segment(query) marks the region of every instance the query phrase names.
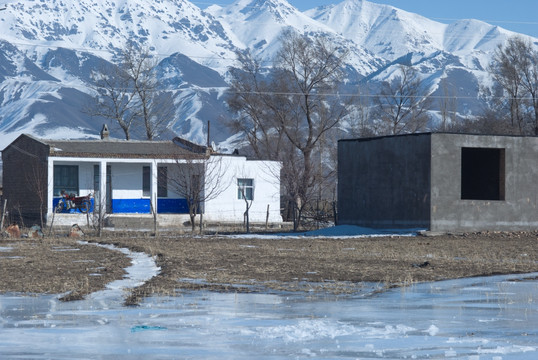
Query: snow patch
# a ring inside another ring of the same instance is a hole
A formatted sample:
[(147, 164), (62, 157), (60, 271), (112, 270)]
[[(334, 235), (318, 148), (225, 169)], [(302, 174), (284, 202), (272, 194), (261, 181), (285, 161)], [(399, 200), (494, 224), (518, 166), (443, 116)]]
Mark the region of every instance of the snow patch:
[(432, 324), (425, 332), (429, 334), (431, 336), (436, 336), (439, 332), (439, 328)]

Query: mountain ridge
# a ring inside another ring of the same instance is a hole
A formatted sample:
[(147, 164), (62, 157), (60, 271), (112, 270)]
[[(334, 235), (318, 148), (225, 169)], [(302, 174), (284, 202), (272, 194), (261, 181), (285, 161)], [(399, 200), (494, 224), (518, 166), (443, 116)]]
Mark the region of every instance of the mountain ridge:
[(349, 0), (301, 12), (284, 0), (239, 0), (227, 6), (212, 5), (203, 10), (187, 0), (162, 0), (151, 2), (140, 0), (82, 0), (72, 3), (56, 0), (45, 2), (22, 0), (0, 12), (0, 120), (1, 150), (23, 131), (39, 137), (96, 138), (104, 120), (92, 118), (81, 110), (90, 103), (95, 93), (92, 87), (91, 72), (102, 67), (113, 67), (118, 54), (128, 41), (138, 42), (149, 49), (158, 59), (159, 83), (166, 89), (173, 92), (177, 106), (174, 120), (170, 127), (173, 133), (203, 144), (207, 138), (207, 121), (212, 123), (212, 138), (226, 150), (232, 146), (228, 140), (238, 136), (230, 133), (219, 119), (230, 118), (225, 102), (228, 67), (235, 65), (235, 52), (249, 50), (267, 65), (278, 49), (280, 32), (285, 29), (292, 29), (313, 38), (322, 37), (349, 50), (350, 85), (367, 80), (377, 83), (392, 78), (401, 62), (407, 62), (416, 66), (434, 93), (440, 91), (439, 82), (444, 81), (459, 94), (465, 94), (466, 100), (458, 103), (458, 112), (463, 115), (475, 114), (479, 109), (478, 84), (490, 81), (486, 70), (495, 47), (516, 33), (477, 20), (465, 19), (446, 25), (391, 6), (371, 3), (364, 0)]

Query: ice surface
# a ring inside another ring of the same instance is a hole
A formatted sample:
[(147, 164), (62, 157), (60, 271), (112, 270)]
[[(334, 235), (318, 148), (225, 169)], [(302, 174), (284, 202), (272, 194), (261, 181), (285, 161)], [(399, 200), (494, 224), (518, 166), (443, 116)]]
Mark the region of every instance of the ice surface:
[[(148, 280), (159, 271), (151, 257), (121, 249), (133, 260), (126, 279), (111, 283), (106, 290), (93, 294), (86, 300), (63, 303), (57, 300), (59, 296), (49, 295), (30, 297), (11, 295), (0, 296), (0, 359), (176, 359), (180, 358), (227, 359), (433, 359), (538, 359), (538, 273), (464, 279), (418, 284), (404, 288), (378, 292), (374, 283), (369, 294), (339, 296), (321, 293), (290, 293), (254, 294), (195, 292), (186, 292), (176, 297), (150, 297), (137, 307), (123, 307), (123, 290)], [(324, 233), (346, 233), (349, 237), (350, 228), (332, 228)], [(364, 236), (364, 231), (357, 228), (355, 236)]]
[(160, 268), (156, 266), (154, 259), (146, 254), (138, 252), (134, 252), (124, 248), (117, 248), (111, 245), (96, 244), (96, 246), (104, 247), (110, 249), (121, 251), (131, 259), (131, 266), (125, 269), (127, 274), (123, 279), (117, 280), (107, 284), (107, 289), (91, 294), (91, 299), (98, 299), (106, 301), (113, 299), (116, 301), (121, 301), (124, 291), (141, 285), (159, 273)]
[(505, 359), (538, 359), (538, 280), (513, 281), (524, 279), (524, 275), (465, 279), (421, 284), (364, 297), (322, 295), (274, 294), (227, 294), (203, 292), (189, 292), (177, 297), (156, 297), (148, 299), (138, 307), (123, 307), (120, 302), (101, 297), (94, 297), (83, 301), (63, 303), (51, 295), (35, 297), (0, 296), (0, 358), (65, 359), (152, 359), (200, 358), (209, 359), (305, 359), (309, 358), (332, 359), (406, 358)]

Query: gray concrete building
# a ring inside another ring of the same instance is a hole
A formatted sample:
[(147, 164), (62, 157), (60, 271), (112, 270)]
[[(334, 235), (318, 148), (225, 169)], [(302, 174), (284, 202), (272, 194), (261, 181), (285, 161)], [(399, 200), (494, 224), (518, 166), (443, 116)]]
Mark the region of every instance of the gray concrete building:
[(432, 231), (481, 231), (488, 230), (509, 231), (538, 229), (538, 137), (499, 136), (440, 133), (424, 133), (396, 136), (343, 140), (338, 142), (338, 223), (378, 228), (423, 228)]

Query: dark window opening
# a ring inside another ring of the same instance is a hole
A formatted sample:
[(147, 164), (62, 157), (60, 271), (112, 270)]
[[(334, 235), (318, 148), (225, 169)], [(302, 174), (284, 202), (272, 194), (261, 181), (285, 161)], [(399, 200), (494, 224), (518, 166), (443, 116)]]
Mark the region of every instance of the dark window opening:
[(64, 191), (68, 194), (74, 194), (78, 196), (79, 190), (79, 169), (77, 165), (54, 165), (54, 187), (53, 191), (55, 196), (60, 196), (61, 192)]
[(96, 196), (95, 195), (96, 199), (98, 196), (97, 196), (100, 190), (100, 165), (94, 165), (93, 170), (94, 168), (94, 193)]
[(143, 166), (142, 183), (143, 196), (147, 196), (145, 197), (151, 196), (151, 173), (150, 166)]
[(461, 159), (461, 199), (466, 200), (505, 200), (505, 149), (479, 148), (462, 148)]
[(168, 186), (167, 188), (168, 174), (167, 167), (159, 167), (158, 170), (158, 197), (167, 197), (168, 195)]
[(95, 204), (99, 204), (100, 194), (100, 165), (94, 165), (93, 168), (93, 179), (94, 198)]

